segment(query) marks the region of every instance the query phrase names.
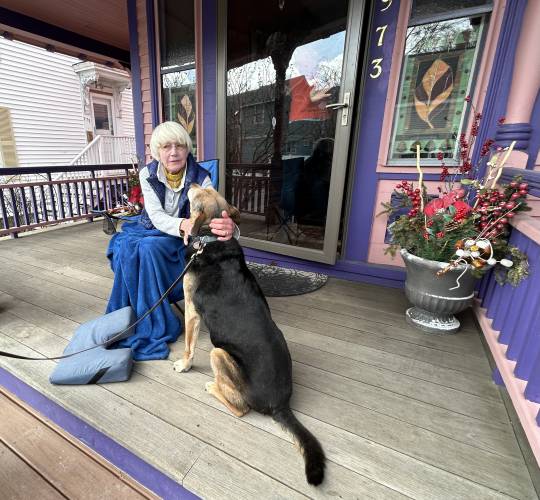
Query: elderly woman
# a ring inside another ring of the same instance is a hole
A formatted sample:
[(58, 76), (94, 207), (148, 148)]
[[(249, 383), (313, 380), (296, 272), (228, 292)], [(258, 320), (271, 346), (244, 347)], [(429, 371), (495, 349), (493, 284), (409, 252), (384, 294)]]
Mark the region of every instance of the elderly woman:
[[(189, 202), (187, 194), (192, 182), (207, 187), (212, 185), (208, 172), (198, 165), (191, 154), (192, 144), (188, 133), (177, 122), (165, 122), (155, 128), (150, 141), (151, 154), (154, 160), (139, 173), (145, 207), (138, 222), (127, 222), (123, 224), (122, 231), (113, 235), (107, 252), (114, 274), (114, 283), (107, 309), (107, 313), (129, 305), (134, 308), (136, 315), (140, 317), (153, 306), (184, 269), (184, 252), (192, 227)], [(132, 347), (135, 360), (164, 359), (169, 355), (168, 343), (176, 341), (182, 330), (181, 323), (172, 311), (169, 301), (175, 302), (183, 298), (182, 284), (178, 283), (167, 299), (138, 325), (134, 334), (118, 343), (118, 347)], [(212, 231), (222, 242), (240, 234), (238, 229), (224, 210), (221, 218), (212, 219), (210, 226)]]

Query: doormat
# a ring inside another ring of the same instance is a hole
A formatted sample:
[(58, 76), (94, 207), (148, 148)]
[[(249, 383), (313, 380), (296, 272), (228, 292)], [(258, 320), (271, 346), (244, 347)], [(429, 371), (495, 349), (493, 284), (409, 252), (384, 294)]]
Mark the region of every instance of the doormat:
[(272, 297), (279, 297), (299, 295), (315, 291), (323, 286), (328, 281), (328, 276), (322, 274), (281, 267), (248, 262), (248, 267), (257, 280), (265, 296)]

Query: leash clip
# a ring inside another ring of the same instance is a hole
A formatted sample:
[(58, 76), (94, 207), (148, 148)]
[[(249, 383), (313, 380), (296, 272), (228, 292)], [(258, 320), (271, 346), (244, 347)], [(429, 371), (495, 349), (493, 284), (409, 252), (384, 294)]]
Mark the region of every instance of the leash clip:
[(201, 254), (206, 244), (207, 243), (201, 240), (198, 240), (193, 243), (193, 247), (196, 251), (197, 252), (193, 254), (194, 256), (197, 255)]

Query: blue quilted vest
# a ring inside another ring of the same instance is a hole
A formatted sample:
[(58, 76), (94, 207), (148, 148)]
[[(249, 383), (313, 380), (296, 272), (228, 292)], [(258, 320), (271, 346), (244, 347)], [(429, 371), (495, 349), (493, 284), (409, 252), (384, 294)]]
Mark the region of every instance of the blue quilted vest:
[[(190, 206), (187, 194), (192, 183), (202, 184), (205, 178), (209, 175), (207, 171), (197, 164), (190, 152), (187, 159), (187, 168), (184, 186), (182, 189), (178, 204), (179, 209), (177, 213), (177, 217), (190, 218)], [(162, 207), (164, 207), (165, 203), (166, 186), (159, 180), (157, 174), (158, 162), (155, 160), (147, 165), (150, 174), (147, 180), (159, 199)], [(151, 221), (146, 209), (143, 209), (140, 219), (140, 223), (147, 229), (154, 229), (155, 227)]]

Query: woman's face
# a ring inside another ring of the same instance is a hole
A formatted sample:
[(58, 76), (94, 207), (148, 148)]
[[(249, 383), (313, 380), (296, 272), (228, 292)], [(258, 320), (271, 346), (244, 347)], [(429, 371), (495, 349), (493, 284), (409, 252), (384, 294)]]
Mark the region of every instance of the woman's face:
[(169, 173), (175, 174), (181, 171), (185, 167), (188, 154), (187, 148), (176, 143), (168, 143), (159, 148), (160, 161), (161, 163)]

